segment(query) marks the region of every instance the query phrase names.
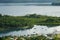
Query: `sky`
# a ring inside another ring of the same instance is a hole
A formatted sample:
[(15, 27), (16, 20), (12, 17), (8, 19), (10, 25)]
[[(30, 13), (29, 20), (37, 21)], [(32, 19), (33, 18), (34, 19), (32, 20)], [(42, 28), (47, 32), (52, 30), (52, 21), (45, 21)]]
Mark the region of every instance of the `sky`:
[(0, 3), (17, 3), (15, 2), (20, 3), (24, 3), (33, 2), (31, 3), (35, 2), (39, 3), (44, 2), (52, 2), (54, 0), (0, 0)]

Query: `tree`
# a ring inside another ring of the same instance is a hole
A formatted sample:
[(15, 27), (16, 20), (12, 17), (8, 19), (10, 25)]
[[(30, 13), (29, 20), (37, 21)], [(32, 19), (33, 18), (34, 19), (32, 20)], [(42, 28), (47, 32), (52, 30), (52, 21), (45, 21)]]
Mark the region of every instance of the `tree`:
[(0, 14), (0, 18), (2, 15), (3, 14)]

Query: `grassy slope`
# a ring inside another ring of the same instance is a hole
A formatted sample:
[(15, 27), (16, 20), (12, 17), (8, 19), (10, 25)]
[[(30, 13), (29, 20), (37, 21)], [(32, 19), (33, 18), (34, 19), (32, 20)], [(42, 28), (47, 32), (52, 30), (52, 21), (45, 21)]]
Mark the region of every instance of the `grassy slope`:
[(32, 28), (34, 24), (35, 25), (45, 25), (50, 27), (55, 26), (56, 26), (60, 25), (60, 17), (56, 17), (46, 16), (41, 15), (31, 14), (32, 15), (20, 16), (10, 16), (6, 15), (2, 16), (0, 14), (0, 32), (3, 31), (12, 29), (11, 30), (19, 29), (23, 29)]

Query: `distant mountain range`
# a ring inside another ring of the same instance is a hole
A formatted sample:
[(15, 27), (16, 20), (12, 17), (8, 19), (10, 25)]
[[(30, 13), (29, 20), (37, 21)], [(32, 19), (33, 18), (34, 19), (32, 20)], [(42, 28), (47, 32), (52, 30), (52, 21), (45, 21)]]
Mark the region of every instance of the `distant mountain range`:
[(41, 3), (48, 2), (52, 2), (52, 0), (0, 0), (0, 3)]

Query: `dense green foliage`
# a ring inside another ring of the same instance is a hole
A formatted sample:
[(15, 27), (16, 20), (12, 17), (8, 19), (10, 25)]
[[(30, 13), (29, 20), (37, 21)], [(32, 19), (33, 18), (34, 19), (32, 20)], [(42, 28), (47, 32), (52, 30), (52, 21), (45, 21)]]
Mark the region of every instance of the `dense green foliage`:
[(53, 36), (53, 38), (51, 39), (46, 37), (42, 35), (38, 36), (29, 36), (31, 37), (25, 36), (19, 36), (21, 37), (13, 36), (15, 37), (10, 36), (0, 37), (0, 40), (60, 40), (60, 37), (55, 36), (57, 35)]
[(60, 17), (56, 17), (46, 16), (34, 14), (31, 14), (23, 16), (14, 16), (4, 15), (0, 14), (0, 31), (3, 31), (11, 29), (11, 30), (14, 29), (23, 29), (32, 28), (34, 24), (35, 25), (44, 25), (52, 27), (52, 26), (56, 26), (60, 25)]
[(22, 37), (1, 37), (0, 40), (11, 40), (11, 38), (17, 38), (17, 40), (49, 40), (49, 39), (43, 36), (39, 36), (33, 37), (26, 37), (20, 36)]

